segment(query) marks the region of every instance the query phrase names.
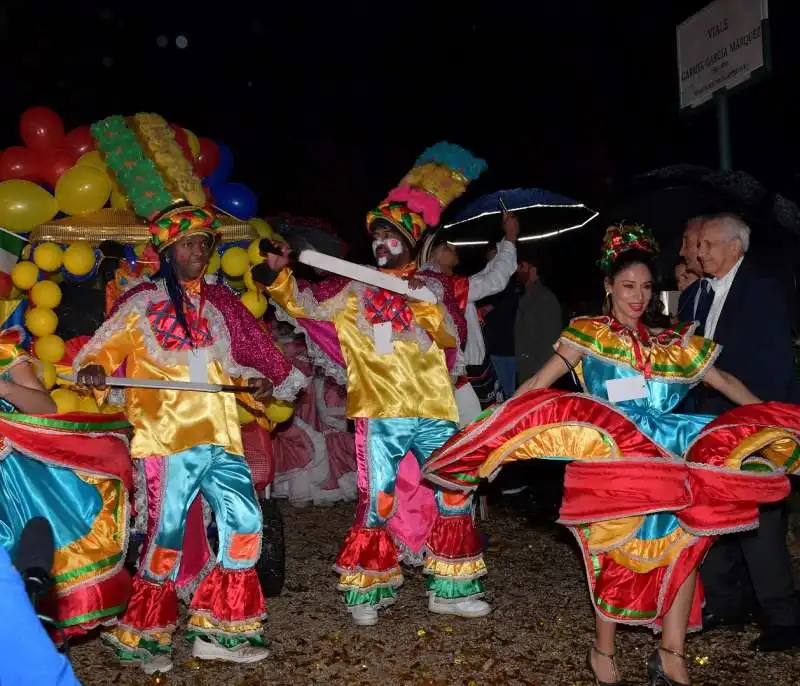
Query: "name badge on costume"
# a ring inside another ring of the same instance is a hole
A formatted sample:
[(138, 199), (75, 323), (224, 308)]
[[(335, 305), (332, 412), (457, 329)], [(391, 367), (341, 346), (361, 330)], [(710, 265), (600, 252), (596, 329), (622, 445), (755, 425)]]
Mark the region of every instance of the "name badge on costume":
[(377, 354), (382, 355), (390, 354), (394, 353), (392, 339), (392, 326), (390, 322), (384, 322), (373, 325), (373, 333), (374, 343)]
[(193, 348), (188, 353), (190, 381), (194, 383), (209, 383), (208, 368), (209, 364), (207, 348)]
[(637, 374), (636, 376), (614, 379), (607, 381), (606, 386), (609, 401), (616, 404), (622, 402), (647, 398), (648, 394), (645, 377)]

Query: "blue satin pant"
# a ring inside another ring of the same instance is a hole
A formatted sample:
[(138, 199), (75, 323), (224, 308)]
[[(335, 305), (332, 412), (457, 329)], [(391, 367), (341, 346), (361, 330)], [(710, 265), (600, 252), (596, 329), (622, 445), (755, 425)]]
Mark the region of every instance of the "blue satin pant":
[[(431, 454), (445, 443), (459, 429), (456, 423), (443, 420), (419, 418), (389, 418), (385, 419), (356, 419), (356, 451), (358, 466), (359, 501), (356, 522), (365, 527), (383, 527), (394, 512), (395, 504), (395, 487), (400, 463), (409, 451), (413, 454), (421, 467)], [(446, 504), (437, 489), (436, 500), (440, 514), (450, 515), (465, 514), (471, 512), (471, 502), (466, 502), (462, 507), (454, 508)]]
[(185, 451), (163, 457), (163, 465), (160, 481), (161, 493), (149, 515), (158, 523), (140, 570), (145, 579), (158, 582), (175, 579), (178, 572), (186, 522), (190, 507), (197, 495), (202, 494), (211, 506), (216, 519), (219, 536), (218, 564), (227, 569), (246, 569), (252, 567), (260, 556), (262, 525), (262, 518), (249, 467), (243, 457), (229, 453), (217, 445), (199, 445)]

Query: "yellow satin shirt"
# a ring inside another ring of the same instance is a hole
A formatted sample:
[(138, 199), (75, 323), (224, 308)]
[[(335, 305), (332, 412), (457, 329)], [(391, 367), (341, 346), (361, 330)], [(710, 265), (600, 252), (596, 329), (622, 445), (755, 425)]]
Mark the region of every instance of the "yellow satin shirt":
[(404, 417), (437, 419), (458, 422), (458, 411), (443, 349), (457, 346), (457, 340), (447, 324), (446, 310), (443, 305), (412, 301), (407, 302), (413, 314), (415, 332), (405, 337), (393, 336), (391, 354), (379, 354), (362, 311), (363, 286), (355, 282), (338, 294), (319, 303), (308, 290), (300, 291), (289, 268), (283, 270), (267, 290), (271, 298), (293, 319), (308, 319), (332, 322), (335, 327), (347, 369), (347, 415), (351, 418), (397, 418)]
[[(171, 455), (201, 444), (218, 445), (233, 454), (244, 455), (235, 395), (228, 393), (215, 393), (129, 388), (125, 390), (125, 411), (134, 431), (130, 454), (134, 458)], [(81, 351), (72, 366), (76, 372), (89, 365), (100, 365), (109, 377), (125, 363), (127, 377), (151, 380), (191, 381), (187, 351), (165, 351), (158, 342), (146, 314), (148, 302), (167, 297), (160, 287), (158, 292), (147, 291), (134, 296), (106, 321)], [(238, 366), (232, 357), (224, 336), (217, 335), (224, 323), (221, 313), (208, 302), (203, 309), (212, 337), (212, 344), (205, 348), (208, 362), (208, 384), (242, 384), (244, 379), (262, 376), (255, 370)]]

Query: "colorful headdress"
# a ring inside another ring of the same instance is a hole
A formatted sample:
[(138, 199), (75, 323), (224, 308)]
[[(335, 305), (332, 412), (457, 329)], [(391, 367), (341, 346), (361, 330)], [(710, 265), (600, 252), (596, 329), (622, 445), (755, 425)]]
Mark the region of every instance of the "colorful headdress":
[(209, 235), (212, 239), (216, 237), (219, 222), (214, 213), (208, 209), (186, 206), (182, 206), (169, 211), (159, 217), (150, 224), (150, 236), (152, 245), (159, 253), (180, 239), (193, 234), (201, 233)]
[(439, 223), (443, 210), (464, 193), (470, 182), (478, 178), (486, 169), (486, 163), (459, 146), (445, 142), (441, 142), (426, 150), (417, 160), (413, 168), (379, 206), (367, 214), (367, 229), (372, 231), (375, 224), (381, 220), (388, 223), (401, 232), (413, 247), (422, 237), (429, 227), (434, 227)]
[(140, 113), (130, 117), (115, 115), (94, 124), (91, 130), (110, 174), (130, 201), (136, 214), (151, 222), (150, 235), (154, 247), (160, 251), (189, 233), (205, 232), (214, 235), (216, 227), (213, 213), (203, 208), (208, 202), (201, 181), (193, 166), (176, 141), (173, 131), (165, 119), (154, 113)]
[(610, 226), (607, 230), (603, 242), (601, 258), (598, 265), (607, 273), (620, 254), (630, 250), (636, 249), (656, 254), (658, 250), (658, 245), (650, 230), (640, 224), (621, 224)]

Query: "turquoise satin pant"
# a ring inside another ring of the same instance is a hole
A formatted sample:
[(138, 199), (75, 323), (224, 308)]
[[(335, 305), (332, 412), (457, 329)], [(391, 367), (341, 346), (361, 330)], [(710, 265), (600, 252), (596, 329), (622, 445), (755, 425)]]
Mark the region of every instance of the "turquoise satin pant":
[(141, 575), (148, 580), (159, 582), (169, 579), (174, 581), (177, 576), (186, 523), (190, 507), (198, 494), (202, 494), (210, 505), (215, 515), (219, 536), (218, 562), (225, 569), (246, 569), (252, 567), (260, 556), (262, 524), (262, 518), (249, 467), (243, 457), (231, 454), (216, 445), (200, 445), (187, 450), (161, 458), (151, 458), (164, 462), (160, 482), (161, 494), (150, 506), (149, 516), (157, 523), (141, 568)]
[[(394, 511), (395, 503), (394, 495), (399, 465), (407, 453), (412, 452), (421, 467), (431, 454), (445, 443), (459, 429), (456, 423), (443, 420), (416, 418), (390, 418), (386, 419), (356, 419), (356, 454), (358, 466), (358, 479), (359, 499), (356, 522), (365, 527), (383, 527)], [(462, 507), (454, 508), (444, 502), (441, 492), (436, 490), (436, 502), (440, 513), (446, 515), (465, 514), (471, 512), (471, 502), (466, 502)]]

